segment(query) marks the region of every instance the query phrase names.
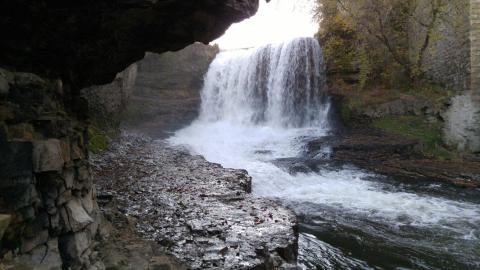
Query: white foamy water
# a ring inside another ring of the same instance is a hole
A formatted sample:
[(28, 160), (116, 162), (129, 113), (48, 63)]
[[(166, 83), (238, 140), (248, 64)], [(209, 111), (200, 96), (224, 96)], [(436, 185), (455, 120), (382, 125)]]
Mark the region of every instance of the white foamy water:
[[(177, 132), (169, 141), (174, 145), (186, 145), (194, 153), (203, 155), (209, 161), (219, 163), (226, 167), (247, 169), (253, 178), (253, 190), (255, 195), (276, 198), (299, 205), (297, 211), (302, 211), (301, 202), (332, 208), (349, 213), (396, 225), (427, 226), (438, 226), (470, 239), (478, 237), (478, 225), (480, 221), (480, 210), (477, 205), (444, 198), (399, 191), (394, 192), (384, 186), (389, 184), (368, 180), (373, 175), (354, 169), (321, 170), (317, 173), (304, 173), (292, 174), (271, 162), (277, 159), (301, 156), (306, 139), (327, 135), (330, 127), (328, 121), (329, 103), (323, 92), (325, 87), (321, 49), (315, 39), (297, 39), (292, 42), (264, 47), (255, 50), (221, 53), (212, 64), (207, 75), (202, 95), (202, 107), (199, 119), (190, 126)], [(329, 158), (327, 150), (321, 158)]]
[[(407, 192), (393, 192), (385, 191), (383, 184), (365, 179), (372, 176), (356, 169), (323, 170), (318, 173), (299, 173), (294, 175), (270, 162), (278, 158), (297, 157), (301, 152), (301, 147), (304, 136), (321, 136), (326, 131), (310, 129), (285, 129), (266, 127), (236, 125), (229, 122), (206, 122), (198, 121), (191, 126), (177, 133), (170, 141), (177, 145), (186, 145), (195, 153), (203, 155), (209, 161), (221, 164), (226, 167), (247, 169), (253, 178), (253, 193), (259, 196), (280, 198), (287, 201), (312, 203), (334, 207), (354, 213), (359, 213), (377, 219), (384, 219), (394, 224), (423, 225), (439, 225), (444, 226), (453, 223), (464, 222), (476, 227), (480, 221), (480, 210), (477, 205), (466, 203), (425, 195), (419, 195)], [(471, 231), (467, 230), (465, 234), (472, 235)]]

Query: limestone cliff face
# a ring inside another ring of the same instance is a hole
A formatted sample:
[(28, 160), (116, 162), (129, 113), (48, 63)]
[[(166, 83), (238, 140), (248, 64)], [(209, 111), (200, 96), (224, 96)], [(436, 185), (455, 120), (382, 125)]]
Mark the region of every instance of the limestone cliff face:
[(143, 58), (146, 51), (161, 52), (180, 49), (195, 41), (208, 42), (219, 36), (233, 23), (253, 15), (258, 8), (258, 0), (200, 0), (196, 1), (170, 0), (69, 1), (20, 0), (0, 2), (0, 71), (0, 200), (1, 230), (3, 235), (5, 224), (9, 225), (0, 241), (0, 262), (13, 261), (37, 269), (103, 269), (96, 252), (93, 240), (99, 220), (95, 197), (95, 190), (88, 163), (87, 130), (88, 109), (86, 101), (80, 96), (80, 88), (111, 82), (117, 74), (134, 62)]
[(92, 86), (81, 90), (81, 96), (86, 99), (88, 106), (88, 112), (90, 117), (95, 121), (100, 121), (104, 122), (108, 121), (112, 121), (112, 118), (121, 113), (126, 107), (131, 96), (136, 81), (138, 70), (138, 66), (135, 62), (122, 72), (118, 73), (113, 82), (105, 85), (96, 86)]
[(0, 242), (0, 260), (6, 263), (11, 260), (14, 265), (21, 265), (26, 269), (37, 267), (41, 269), (61, 269), (62, 265), (76, 269), (94, 265), (93, 239), (99, 223), (99, 213), (95, 198), (95, 192), (87, 157), (85, 116), (80, 113), (73, 115), (66, 112), (73, 110), (83, 111), (81, 102), (77, 103), (78, 108), (67, 108), (63, 100), (68, 97), (60, 80), (48, 80), (31, 73), (11, 72), (0, 69), (0, 80), (6, 82), (2, 87), (0, 98), (0, 188), (0, 213), (7, 214), (10, 224)]
[(187, 124), (197, 116), (200, 105), (200, 91), (203, 85), (204, 76), (207, 72), (210, 64), (219, 52), (219, 47), (196, 43), (176, 52), (168, 52), (161, 54), (147, 52), (144, 59), (133, 64), (118, 74), (113, 82), (105, 85), (89, 87), (81, 91), (81, 95), (88, 101), (89, 115), (92, 121), (102, 129), (119, 129), (117, 125), (121, 122), (128, 131), (152, 137), (160, 137)]
[(132, 94), (129, 100), (124, 118), (125, 126), (129, 129), (153, 137), (160, 137), (187, 124), (198, 116), (198, 111), (201, 103), (200, 93), (204, 80), (204, 76), (207, 72), (210, 64), (219, 51), (218, 47), (195, 43), (178, 52), (169, 52), (162, 54), (147, 53), (144, 59), (138, 62), (138, 71)]

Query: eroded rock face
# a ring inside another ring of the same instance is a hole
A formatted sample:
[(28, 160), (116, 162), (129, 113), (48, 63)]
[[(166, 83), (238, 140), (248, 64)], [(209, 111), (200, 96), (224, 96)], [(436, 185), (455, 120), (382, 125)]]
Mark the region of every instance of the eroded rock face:
[(88, 101), (89, 117), (95, 121), (113, 121), (111, 120), (125, 110), (134, 88), (137, 77), (138, 65), (134, 63), (121, 72), (117, 74), (114, 81), (106, 85), (92, 86), (82, 90), (81, 95)]
[(98, 208), (93, 195), (93, 184), (87, 159), (88, 155), (86, 145), (86, 125), (83, 119), (67, 113), (72, 109), (66, 107), (64, 101), (68, 96), (58, 80), (47, 80), (30, 73), (15, 73), (0, 69), (0, 77), (8, 82), (8, 93), (0, 98), (0, 176), (0, 212), (10, 215), (9, 225), (1, 239), (0, 258), (7, 267), (14, 265), (28, 269), (36, 267), (40, 269), (60, 269), (65, 266), (74, 269), (88, 268), (92, 263), (91, 257), (92, 241), (98, 222)]
[(1, 1), (0, 6), (0, 33), (2, 33), (0, 47), (0, 66), (11, 67), (51, 77), (59, 77), (67, 84), (79, 89), (93, 85), (109, 83), (114, 79), (115, 75), (134, 62), (142, 59), (146, 51), (161, 53), (170, 50), (178, 50), (196, 41), (207, 43), (222, 35), (231, 24), (249, 17), (256, 13), (260, 0), (198, 0), (194, 1), (176, 0), (168, 0), (72, 1), (21, 0), (23, 1)]
[(81, 90), (81, 94), (88, 102), (90, 120), (102, 128), (116, 127), (120, 122), (131, 131), (157, 138), (168, 135), (173, 131), (187, 125), (197, 117), (201, 102), (200, 97), (200, 92), (203, 86), (203, 79), (208, 70), (210, 64), (219, 52), (219, 47), (207, 45), (197, 42), (179, 51), (160, 54), (147, 52), (142, 60), (137, 62), (118, 74), (113, 82), (109, 84), (89, 87)]
[(219, 47), (195, 43), (179, 51), (160, 54), (147, 53), (144, 59), (138, 62), (138, 75), (124, 118), (126, 125), (130, 130), (156, 138), (169, 134), (173, 131), (191, 123), (198, 115), (201, 102), (200, 93), (203, 86), (203, 80), (211, 63), (219, 51)]
[(480, 95), (476, 95), (473, 93), (465, 93), (464, 95), (460, 95), (453, 98), (451, 106), (446, 115), (446, 124), (444, 130), (445, 140), (449, 143), (457, 147), (461, 151), (466, 151), (480, 153)]

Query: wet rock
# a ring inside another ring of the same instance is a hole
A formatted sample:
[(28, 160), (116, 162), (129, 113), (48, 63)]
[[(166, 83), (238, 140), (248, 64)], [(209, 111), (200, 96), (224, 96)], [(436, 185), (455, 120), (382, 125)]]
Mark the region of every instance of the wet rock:
[(341, 135), (333, 137), (325, 137), (310, 141), (307, 146), (308, 153), (312, 163), (322, 163), (326, 161), (316, 161), (314, 157), (321, 153), (322, 149), (327, 146), (331, 148), (330, 160), (327, 162), (336, 162), (342, 164), (352, 164), (384, 175), (388, 175), (401, 180), (430, 181), (439, 181), (449, 183), (461, 187), (480, 187), (480, 162), (476, 161), (460, 160), (441, 160), (425, 157), (422, 152), (423, 147), (421, 142), (398, 135), (387, 133), (371, 128), (366, 127), (359, 129), (354, 128)]
[[(114, 191), (118, 200), (126, 215), (137, 218), (137, 228), (145, 237), (164, 244), (165, 249), (193, 269), (280, 269), (284, 266), (296, 264), (297, 248), (296, 219), (293, 213), (272, 201), (251, 196), (251, 177), (243, 170), (226, 169), (208, 162), (200, 156), (192, 156), (180, 150), (168, 148), (160, 142), (150, 142), (129, 138), (114, 148), (113, 152), (94, 157), (93, 166), (97, 176), (100, 191)], [(106, 172), (116, 173), (114, 177)]]
[(42, 141), (35, 141), (33, 147), (33, 161), (34, 171), (37, 172), (59, 171), (63, 168), (65, 161), (63, 158), (63, 153), (60, 140), (56, 139), (49, 139)]

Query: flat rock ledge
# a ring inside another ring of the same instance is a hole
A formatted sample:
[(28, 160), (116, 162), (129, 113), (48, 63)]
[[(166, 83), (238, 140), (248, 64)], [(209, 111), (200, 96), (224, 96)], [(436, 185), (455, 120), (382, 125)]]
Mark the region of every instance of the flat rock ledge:
[(251, 178), (245, 170), (226, 169), (218, 164), (210, 163), (200, 156), (193, 156), (184, 150), (170, 148), (162, 142), (155, 142), (137, 138), (125, 137), (103, 154), (92, 157), (94, 173), (97, 179), (98, 198), (100, 204), (113, 200), (117, 201), (117, 208), (128, 217), (136, 219), (137, 229), (146, 239), (155, 241), (165, 248), (165, 252), (172, 255), (192, 269), (297, 269), (298, 241), (297, 221), (294, 213), (273, 201), (261, 198), (256, 198), (251, 195)]

